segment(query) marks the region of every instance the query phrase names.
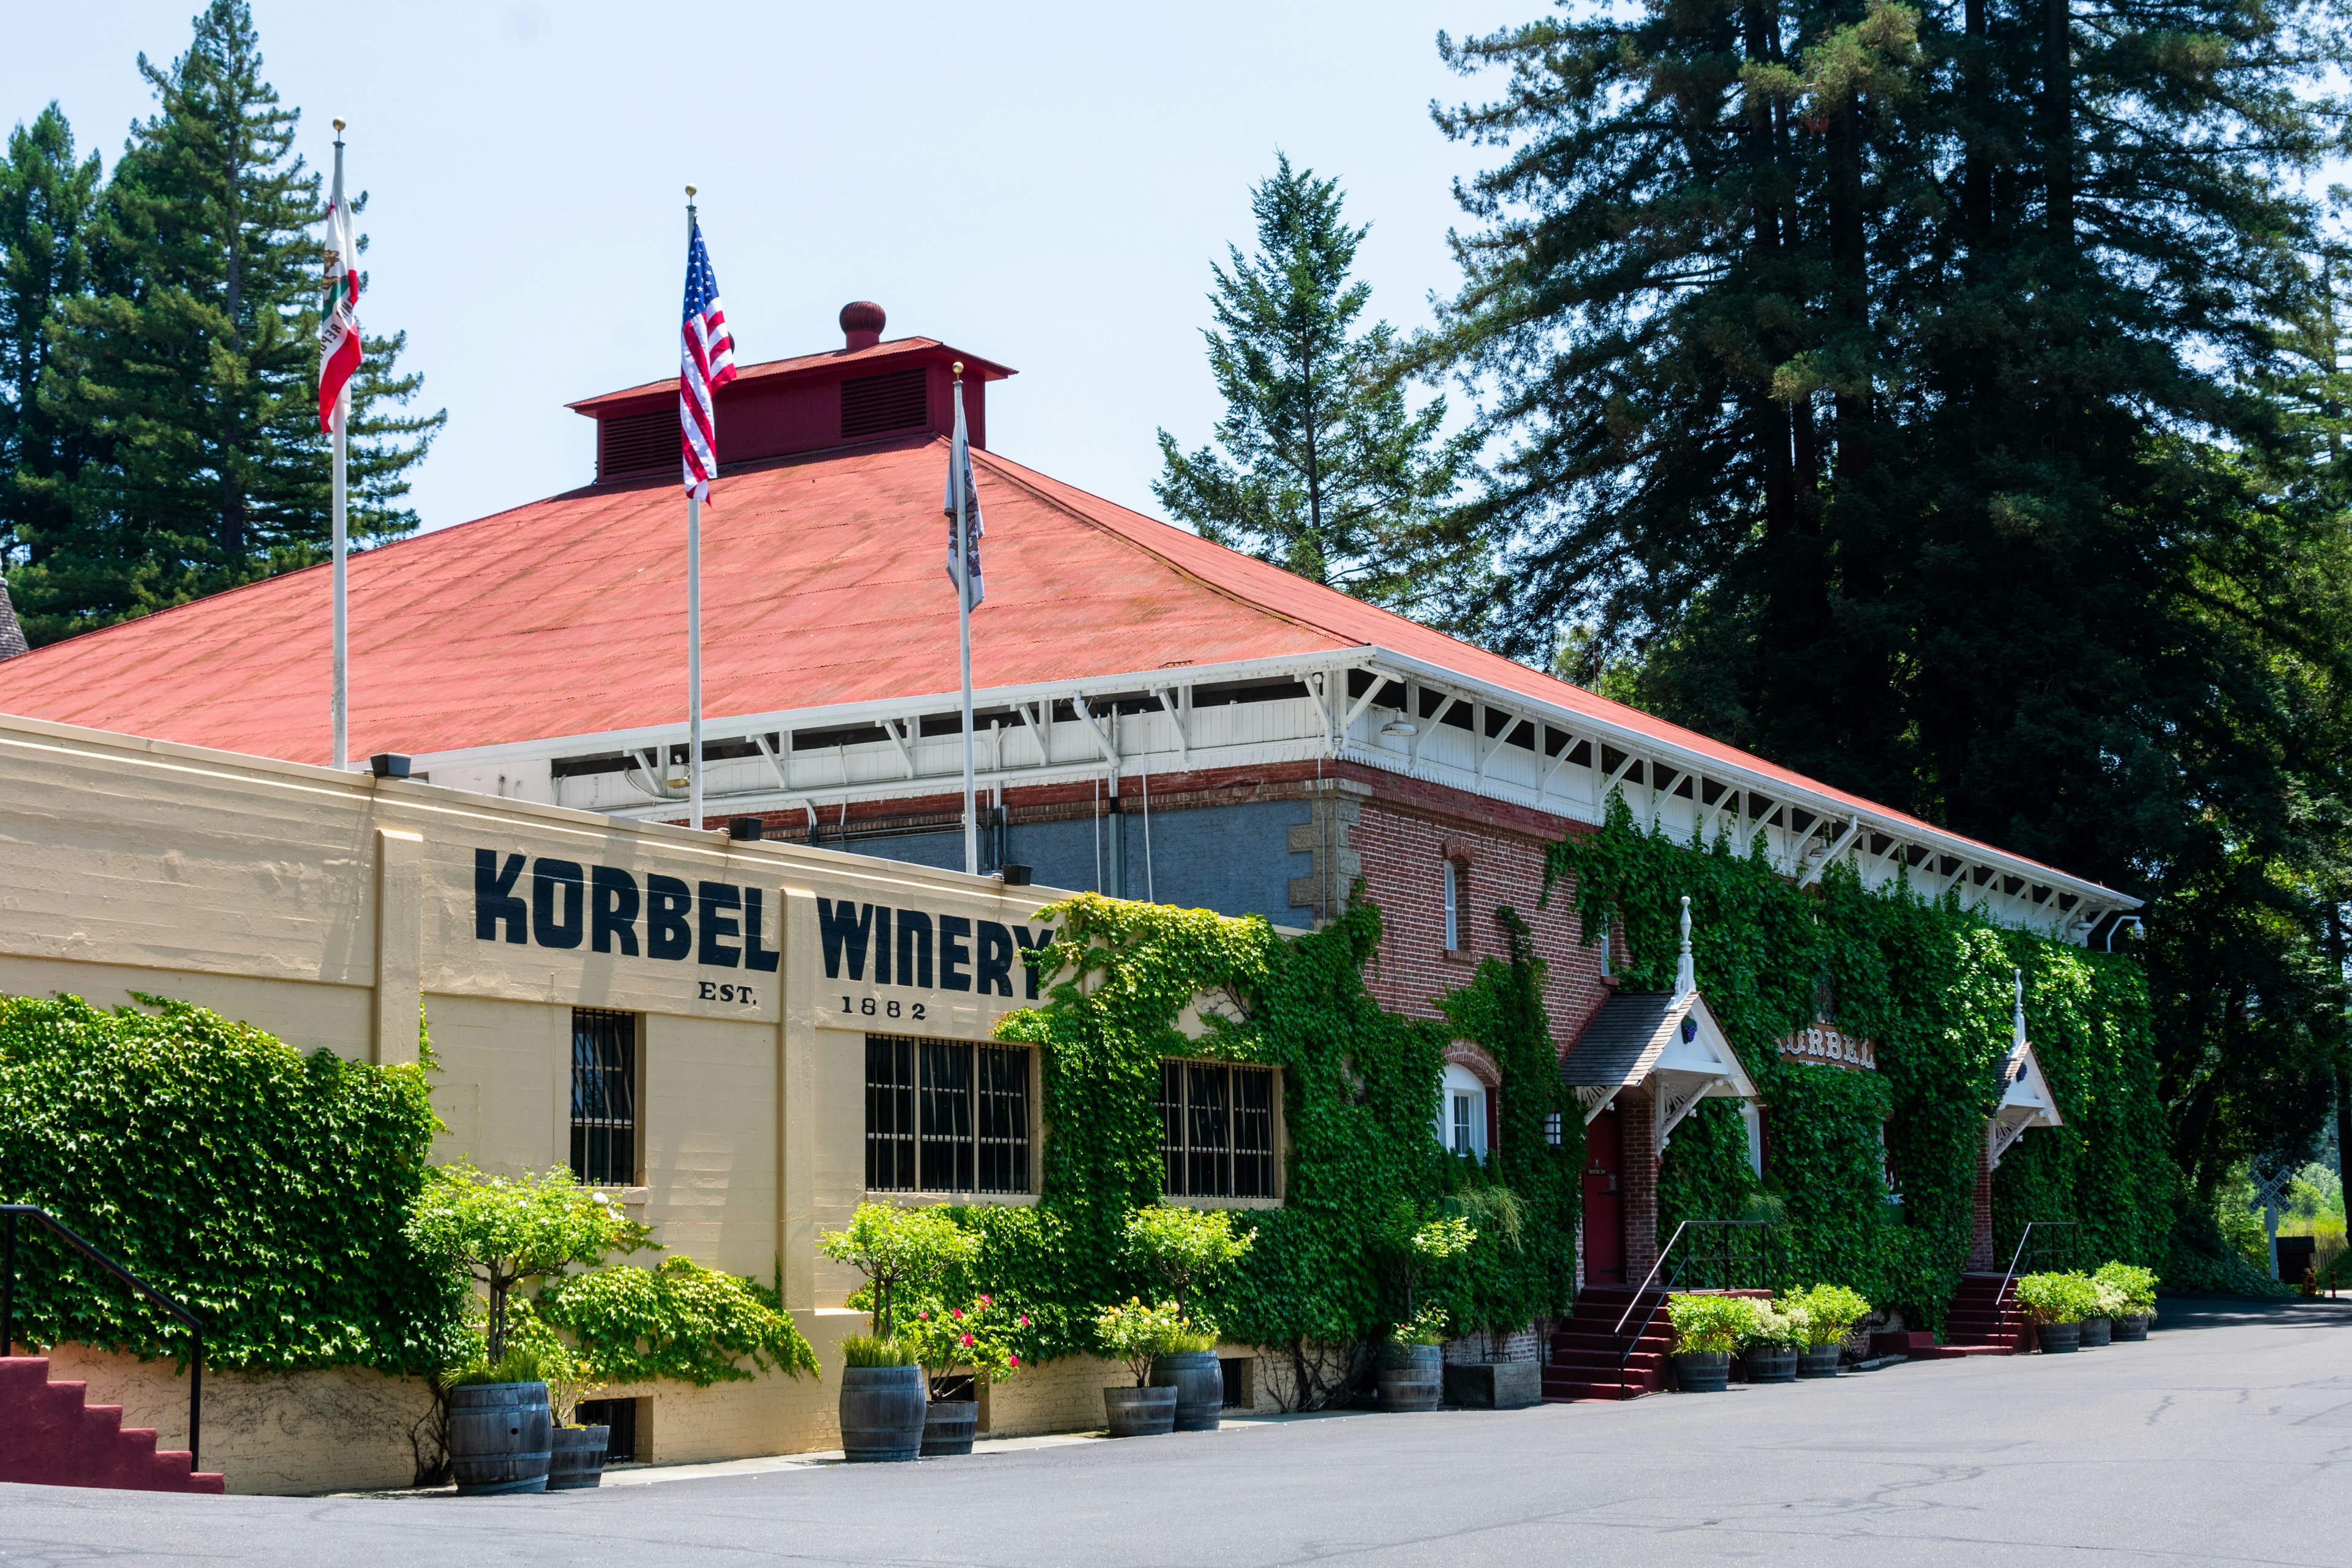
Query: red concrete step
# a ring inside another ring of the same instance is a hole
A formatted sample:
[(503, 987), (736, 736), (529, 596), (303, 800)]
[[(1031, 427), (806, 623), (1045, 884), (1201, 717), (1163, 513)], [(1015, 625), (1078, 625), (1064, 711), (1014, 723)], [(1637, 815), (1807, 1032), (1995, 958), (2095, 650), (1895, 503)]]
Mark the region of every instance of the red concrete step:
[(215, 1494), (225, 1492), (224, 1478), (217, 1473), (194, 1472), (186, 1451), (158, 1451), (154, 1429), (122, 1427), (121, 1406), (88, 1405), (85, 1383), (49, 1380), (46, 1357), (0, 1357), (0, 1428), (10, 1439), (0, 1450), (0, 1482)]

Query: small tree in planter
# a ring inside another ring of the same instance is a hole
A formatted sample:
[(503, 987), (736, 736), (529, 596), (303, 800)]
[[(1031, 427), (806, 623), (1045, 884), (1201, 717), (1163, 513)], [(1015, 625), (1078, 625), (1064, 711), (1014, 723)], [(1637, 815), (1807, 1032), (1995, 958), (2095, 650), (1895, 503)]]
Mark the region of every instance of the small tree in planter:
[(1150, 1305), (1132, 1297), (1128, 1301), (1100, 1310), (1094, 1321), (1097, 1344), (1107, 1357), (1123, 1363), (1134, 1377), (1133, 1385), (1105, 1388), (1104, 1394), (1109, 1434), (1113, 1437), (1160, 1435), (1173, 1430), (1178, 1389), (1171, 1385), (1153, 1385), (1150, 1382), (1153, 1362), (1181, 1342), (1184, 1335), (1204, 1331), (1202, 1326), (1187, 1324), (1180, 1309), (1172, 1300)]
[(1755, 1330), (1756, 1304), (1748, 1298), (1709, 1294), (1677, 1295), (1667, 1300), (1668, 1319), (1677, 1336), (1677, 1347), (1673, 1358), (1679, 1387), (1685, 1392), (1721, 1391), (1727, 1387), (1730, 1353)]
[(899, 1343), (900, 1310), (908, 1292), (919, 1293), (950, 1267), (971, 1258), (979, 1242), (942, 1210), (866, 1203), (856, 1211), (848, 1226), (820, 1237), (824, 1256), (857, 1268), (869, 1280), (865, 1290), (873, 1336), (864, 1344), (845, 1343), (845, 1365), (841, 1399), (841, 1420), (845, 1457), (854, 1462), (912, 1460), (921, 1450), (928, 1416), (929, 1385), (914, 1345)]
[(1789, 1314), (1801, 1321), (1804, 1341), (1799, 1355), (1797, 1375), (1801, 1378), (1835, 1377), (1839, 1370), (1842, 1342), (1856, 1323), (1869, 1315), (1873, 1307), (1867, 1298), (1845, 1286), (1818, 1283), (1808, 1289), (1792, 1293), (1782, 1303)]
[(2099, 1307), (2098, 1295), (2089, 1280), (2078, 1273), (2048, 1272), (2025, 1275), (2016, 1281), (2017, 1296), (2037, 1325), (2037, 1339), (2044, 1353), (2064, 1353), (2078, 1350), (2081, 1321), (2096, 1313)]
[(462, 1493), (538, 1491), (547, 1485), (554, 1423), (536, 1348), (509, 1342), (514, 1287), (650, 1245), (650, 1231), (621, 1213), (604, 1195), (582, 1187), (567, 1167), (514, 1178), (492, 1176), (467, 1163), (433, 1170), (404, 1226), (412, 1246), (465, 1273), (486, 1289), (482, 1355), (446, 1381), (443, 1396), (450, 1462)]
[(568, 1167), (552, 1167), (541, 1175), (491, 1176), (467, 1162), (435, 1169), (411, 1211), (405, 1232), (412, 1245), (468, 1273), (487, 1292), (484, 1362), (497, 1363), (506, 1355), (510, 1296), (517, 1285), (651, 1246), (651, 1230), (624, 1215), (604, 1194), (582, 1187)]
[(1403, 1309), (1402, 1322), (1416, 1321), (1416, 1291), (1429, 1274), (1444, 1264), (1466, 1253), (1478, 1238), (1478, 1233), (1463, 1218), (1449, 1216), (1423, 1219), (1409, 1205), (1399, 1203), (1379, 1237), (1379, 1248), (1389, 1261), (1391, 1272), (1402, 1290)]
[[(1228, 1270), (1248, 1253), (1255, 1237), (1234, 1231), (1230, 1211), (1185, 1208), (1163, 1204), (1130, 1212), (1126, 1226), (1128, 1256), (1168, 1282), (1180, 1314), (1191, 1314), (1202, 1292), (1213, 1290)], [(1223, 1396), (1223, 1373), (1215, 1355), (1216, 1335), (1195, 1329), (1163, 1352), (1153, 1373), (1153, 1381), (1178, 1388), (1175, 1425), (1177, 1430), (1213, 1430), (1220, 1425)]]

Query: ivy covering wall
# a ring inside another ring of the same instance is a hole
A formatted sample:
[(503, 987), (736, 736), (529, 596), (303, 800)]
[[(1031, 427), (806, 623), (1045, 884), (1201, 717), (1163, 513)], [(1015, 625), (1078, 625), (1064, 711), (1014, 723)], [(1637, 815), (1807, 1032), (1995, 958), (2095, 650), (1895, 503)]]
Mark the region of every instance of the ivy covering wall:
[[(1675, 1131), (1660, 1172), (1661, 1239), (1682, 1219), (1782, 1214), (1787, 1283), (1844, 1282), (1919, 1322), (1938, 1322), (1971, 1248), (1976, 1163), (2011, 1039), (2013, 969), (2024, 971), (2027, 1029), (2065, 1121), (2012, 1143), (1995, 1173), (1995, 1231), (2005, 1247), (2028, 1219), (2076, 1221), (2086, 1263), (2116, 1258), (2163, 1268), (2181, 1187), (2166, 1146), (2144, 979), (2137, 962), (1991, 925), (1951, 899), (1925, 901), (1903, 880), (1872, 892), (1843, 864), (1801, 889), (1767, 861), (1760, 841), (1742, 854), (1725, 833), (1710, 845), (1677, 841), (1637, 827), (1619, 799), (1602, 829), (1554, 847), (1553, 893), (1575, 899), (1591, 931), (1616, 921), (1631, 950), (1619, 967), (1631, 988), (1669, 987), (1679, 948), (1679, 899), (1690, 897), (1698, 986), (1757, 1083), (1765, 1110), (1767, 1166), (1760, 1184), (1751, 1173), (1744, 1131), (1731, 1105), (1710, 1101)], [(1841, 1030), (1875, 1042), (1876, 1072), (1851, 1071), (1783, 1059), (1776, 1042), (1813, 1022), (1825, 1004)], [(1892, 1165), (1902, 1201), (1889, 1204), (1885, 1171)]]
[[(1282, 1205), (1238, 1216), (1255, 1239), (1244, 1266), (1202, 1306), (1231, 1339), (1294, 1349), (1364, 1341), (1396, 1321), (1402, 1306), (1383, 1272), (1380, 1239), (1402, 1214), (1463, 1213), (1481, 1233), (1470, 1254), (1420, 1287), (1420, 1299), (1444, 1306), (1456, 1331), (1519, 1328), (1566, 1300), (1572, 1289), (1578, 1161), (1545, 1142), (1544, 1118), (1558, 1107), (1557, 1064), (1540, 1003), (1541, 973), (1519, 931), (1509, 931), (1513, 961), (1488, 960), (1468, 987), (1447, 997), (1448, 1024), (1408, 1019), (1378, 1007), (1361, 977), (1381, 938), (1380, 911), (1362, 901), (1320, 932), (1285, 940), (1262, 921), (1082, 896), (1049, 907), (1058, 932), (1034, 961), (1057, 978), (1045, 1005), (1008, 1016), (998, 1036), (1041, 1048), (1047, 1138), (1040, 1200), (1034, 1208), (963, 1210), (987, 1239), (960, 1286), (1019, 1299), (1038, 1318), (1046, 1354), (1087, 1351), (1089, 1306), (1150, 1290), (1152, 1281), (1120, 1252), (1126, 1213), (1161, 1198), (1161, 1129), (1153, 1102), (1164, 1058), (1204, 1058), (1279, 1067), (1290, 1159)], [(1485, 1045), (1501, 1071), (1499, 1146), (1481, 1162), (1445, 1152), (1432, 1130), (1446, 1045), (1458, 1037)], [(1196, 997), (1203, 997), (1204, 1037), (1191, 1039), (1180, 1026)]]
[[(307, 1056), (260, 1030), (184, 1003), (142, 997), (148, 1008), (99, 1009), (79, 999), (0, 996), (0, 1195), (41, 1206), (205, 1321), (207, 1363), (257, 1370), (359, 1364), (391, 1372), (422, 1371), (455, 1359), (465, 1308), (462, 1282), (416, 1255), (401, 1234), (412, 1202), (423, 1186), (436, 1121), (421, 1067), (376, 1067), (319, 1051)], [(186, 1356), (189, 1340), (176, 1322), (33, 1225), (20, 1222), (16, 1337), (38, 1345), (72, 1342), (147, 1356)]]

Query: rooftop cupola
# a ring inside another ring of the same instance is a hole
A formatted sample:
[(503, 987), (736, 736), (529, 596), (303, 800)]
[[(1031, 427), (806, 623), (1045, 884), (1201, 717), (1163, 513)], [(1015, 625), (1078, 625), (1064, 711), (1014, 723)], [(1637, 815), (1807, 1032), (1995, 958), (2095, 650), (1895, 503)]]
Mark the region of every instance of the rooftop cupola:
[[(970, 440), (974, 447), (986, 447), (986, 384), (1013, 374), (1011, 369), (927, 337), (883, 341), (887, 317), (880, 304), (856, 300), (839, 310), (843, 347), (765, 363), (740, 364), (737, 377), (713, 395), (720, 478), (737, 465), (807, 452), (952, 433), (952, 364), (965, 363), (965, 404)], [(674, 375), (569, 405), (598, 423), (596, 482), (677, 478), (682, 460), (677, 379)]]

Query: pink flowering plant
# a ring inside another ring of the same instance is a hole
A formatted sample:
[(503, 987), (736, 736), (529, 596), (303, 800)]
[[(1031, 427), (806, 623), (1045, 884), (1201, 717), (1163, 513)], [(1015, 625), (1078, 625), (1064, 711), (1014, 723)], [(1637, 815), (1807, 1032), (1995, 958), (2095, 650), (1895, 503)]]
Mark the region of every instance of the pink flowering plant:
[(1031, 1359), (1036, 1335), (1031, 1315), (1013, 1304), (984, 1292), (963, 1303), (947, 1303), (935, 1300), (920, 1302), (910, 1316), (900, 1319), (899, 1339), (914, 1347), (936, 1395), (946, 1378), (968, 1370), (977, 1381), (992, 1384), (1014, 1374)]

